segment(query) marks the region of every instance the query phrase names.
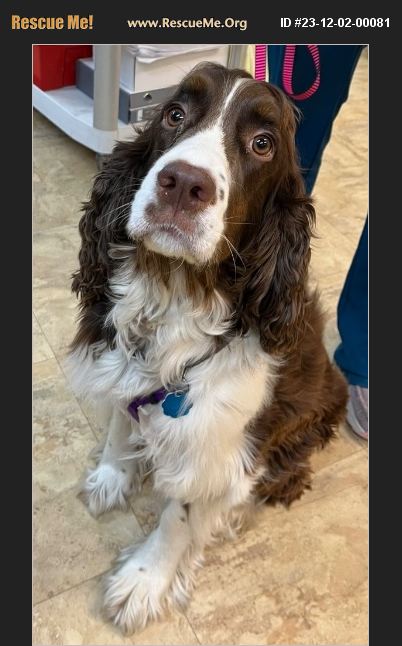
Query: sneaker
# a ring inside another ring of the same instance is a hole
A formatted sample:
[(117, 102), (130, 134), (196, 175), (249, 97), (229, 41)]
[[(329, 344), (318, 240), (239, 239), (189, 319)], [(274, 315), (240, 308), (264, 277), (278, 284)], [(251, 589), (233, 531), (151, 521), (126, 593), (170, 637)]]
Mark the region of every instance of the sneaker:
[(347, 405), (347, 413), (346, 417), (347, 421), (354, 432), (356, 434), (363, 439), (368, 440), (368, 389), (366, 388), (354, 385), (349, 385), (349, 397)]

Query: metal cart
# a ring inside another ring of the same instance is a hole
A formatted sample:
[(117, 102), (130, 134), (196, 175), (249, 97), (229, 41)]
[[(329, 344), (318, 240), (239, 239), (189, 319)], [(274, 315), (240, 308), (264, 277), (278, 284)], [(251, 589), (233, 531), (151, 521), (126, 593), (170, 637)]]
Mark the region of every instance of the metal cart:
[[(111, 152), (116, 140), (124, 140), (133, 137), (133, 127), (131, 123), (124, 123), (118, 119), (119, 104), (121, 45), (94, 45), (94, 62), (95, 66), (94, 79), (93, 100), (74, 86), (64, 87), (56, 90), (44, 91), (33, 85), (33, 106), (68, 135), (75, 140), (96, 152), (100, 161)], [(245, 58), (247, 54), (247, 45), (229, 45), (227, 67), (244, 67)]]

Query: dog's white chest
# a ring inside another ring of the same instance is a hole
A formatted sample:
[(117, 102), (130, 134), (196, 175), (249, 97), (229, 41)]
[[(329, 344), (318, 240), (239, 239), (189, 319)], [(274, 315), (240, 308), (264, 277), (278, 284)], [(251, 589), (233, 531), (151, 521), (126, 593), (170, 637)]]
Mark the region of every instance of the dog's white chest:
[[(94, 353), (79, 361), (76, 376), (76, 389), (100, 400), (106, 400), (124, 412), (133, 400), (173, 384), (180, 385), (183, 369), (206, 356), (210, 357), (186, 372), (188, 410), (186, 415), (171, 416), (164, 411), (162, 404), (145, 404), (138, 409), (139, 424), (133, 421), (133, 433), (137, 435), (138, 450), (153, 467), (155, 486), (165, 494), (189, 500), (217, 495), (253, 471), (254, 449), (246, 432), (247, 425), (271, 399), (278, 363), (261, 349), (258, 335), (252, 331), (245, 337), (235, 337), (225, 348), (214, 354), (214, 338), (227, 332), (231, 315), (226, 304), (217, 292), (208, 309), (184, 297), (179, 279), (174, 291), (169, 293), (160, 285), (128, 272), (110, 286), (119, 297), (109, 316), (116, 330), (116, 347), (112, 350), (103, 349), (96, 358)], [(143, 352), (135, 354), (136, 339), (141, 339)]]
[(187, 413), (174, 417), (165, 413), (162, 404), (147, 404), (139, 408), (139, 425), (133, 424), (134, 433), (137, 437), (142, 457), (151, 463), (154, 474), (155, 487), (167, 495), (190, 501), (198, 497), (215, 496), (232, 485), (236, 487), (253, 469), (254, 451), (245, 430), (248, 423), (271, 398), (275, 377), (275, 366), (271, 359), (261, 350), (257, 339), (251, 334), (248, 338), (236, 339), (229, 345), (211, 358), (188, 372)]

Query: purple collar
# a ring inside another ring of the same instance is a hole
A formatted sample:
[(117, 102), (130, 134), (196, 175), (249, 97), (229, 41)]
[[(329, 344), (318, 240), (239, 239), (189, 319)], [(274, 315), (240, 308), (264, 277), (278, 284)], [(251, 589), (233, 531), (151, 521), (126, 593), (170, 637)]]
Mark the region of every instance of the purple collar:
[[(161, 388), (149, 394), (133, 399), (127, 408), (129, 412), (136, 421), (139, 422), (139, 418), (138, 411), (139, 407), (149, 404), (156, 404), (161, 402), (166, 399), (169, 394), (182, 393), (184, 388), (176, 391), (170, 391), (164, 388)], [(211, 354), (202, 357), (196, 361), (186, 366), (183, 371), (182, 378), (182, 382), (185, 382), (185, 375), (187, 370), (196, 366), (202, 363), (210, 357), (215, 355), (227, 346), (231, 340), (230, 338), (226, 339), (219, 338), (221, 347)]]
[(156, 404), (162, 401), (167, 396), (168, 392), (165, 388), (161, 388), (153, 392), (148, 395), (138, 397), (131, 401), (127, 409), (137, 422), (139, 422), (138, 410), (140, 406), (144, 406), (148, 404)]

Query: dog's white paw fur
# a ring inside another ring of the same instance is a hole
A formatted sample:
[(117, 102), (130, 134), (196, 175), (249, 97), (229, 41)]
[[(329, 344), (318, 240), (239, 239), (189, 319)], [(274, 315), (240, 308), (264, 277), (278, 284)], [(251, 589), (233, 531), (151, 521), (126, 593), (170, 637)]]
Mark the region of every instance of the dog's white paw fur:
[(161, 618), (167, 610), (184, 609), (188, 604), (194, 584), (195, 574), (196, 569), (201, 565), (201, 559), (191, 554), (191, 550), (186, 550), (182, 557), (178, 566), (175, 556), (175, 545), (163, 553), (160, 550), (160, 543), (158, 539), (158, 529), (141, 545), (123, 550), (117, 562), (118, 567), (105, 578), (104, 611), (105, 617), (110, 620), (126, 634), (141, 630), (151, 621)]
[(94, 469), (88, 470), (86, 478), (79, 492), (79, 496), (87, 506), (90, 513), (95, 517), (107, 511), (117, 508), (126, 509), (127, 505), (127, 496), (132, 492), (132, 470), (125, 467), (123, 462), (121, 468), (117, 468), (110, 464), (100, 464)]
[(162, 616), (166, 607), (166, 598), (171, 582), (171, 577), (167, 571), (160, 567), (153, 551), (147, 542), (133, 551), (129, 549), (122, 553), (120, 560), (120, 567), (107, 576), (105, 583), (104, 610), (105, 616), (112, 621), (126, 634), (143, 629), (149, 621), (154, 620)]

